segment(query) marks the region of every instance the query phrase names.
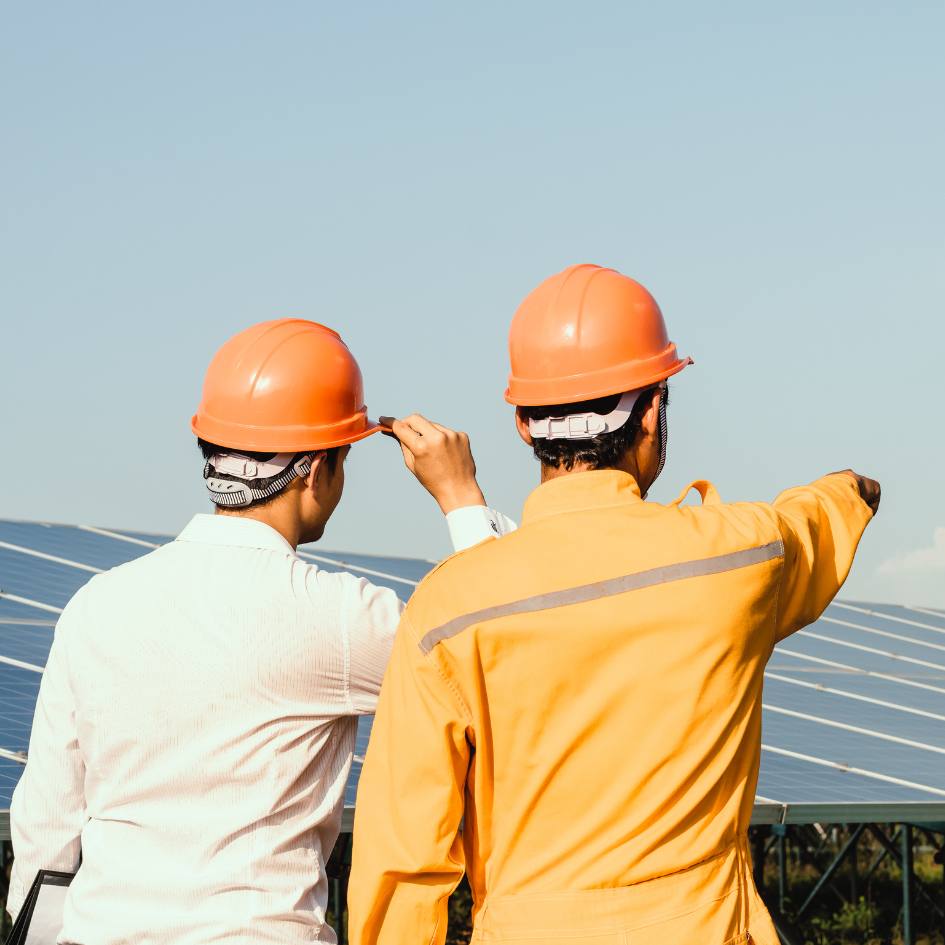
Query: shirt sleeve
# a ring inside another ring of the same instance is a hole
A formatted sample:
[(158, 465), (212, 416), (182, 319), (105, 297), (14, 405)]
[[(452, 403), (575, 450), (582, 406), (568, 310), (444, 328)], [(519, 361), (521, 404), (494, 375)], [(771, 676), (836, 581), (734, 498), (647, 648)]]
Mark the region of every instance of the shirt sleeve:
[(349, 940), (352, 945), (402, 945), (407, 942), (443, 945), (447, 929), (447, 900), (464, 873), (464, 855), (459, 827), (464, 813), (464, 793), (471, 752), (466, 711), (443, 672), (438, 651), (422, 655), (406, 614), (399, 630), (359, 785), (355, 816), (353, 859), (349, 888)]
[(844, 583), (851, 567), (859, 541), (872, 516), (872, 511), (860, 496), (857, 482), (851, 474), (841, 473), (825, 477), (809, 485), (784, 491), (773, 503), (784, 546), (784, 560), (779, 597), (776, 640), (780, 640), (818, 619)]
[(468, 506), (452, 510), (446, 517), (449, 532), (454, 551), (459, 552), (492, 537), (500, 537), (518, 529), (516, 523), (502, 513), (485, 506)]
[(375, 585), (362, 578), (352, 578), (346, 616), (348, 658), (348, 688), (351, 712), (356, 715), (374, 713), (404, 605), (393, 590)]
[(28, 762), (13, 795), (10, 816), (14, 860), (6, 909), (15, 920), (39, 869), (75, 872), (80, 863), (81, 833), (87, 819), (84, 791), (85, 767), (78, 743), (73, 696), (69, 678), (66, 637), (73, 631), (80, 599), (78, 595), (67, 607), (59, 621), (47, 664), (42, 679), (29, 742)]

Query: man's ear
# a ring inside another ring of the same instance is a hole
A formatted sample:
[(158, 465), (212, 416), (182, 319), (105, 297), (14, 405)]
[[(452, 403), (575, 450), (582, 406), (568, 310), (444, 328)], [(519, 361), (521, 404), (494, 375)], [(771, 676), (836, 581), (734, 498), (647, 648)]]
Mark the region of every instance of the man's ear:
[(317, 453), (312, 457), (310, 470), (305, 480), (307, 488), (315, 493), (319, 476), (323, 474), (323, 469), (326, 453), (322, 451)]
[(524, 418), (520, 408), (516, 408), (515, 417), (516, 428), (520, 437), (527, 446), (533, 446), (533, 439), (530, 432), (528, 421)]
[(653, 438), (657, 437), (660, 403), (662, 393), (661, 389), (657, 389), (653, 393), (649, 404), (643, 414), (641, 420), (641, 432), (644, 437)]

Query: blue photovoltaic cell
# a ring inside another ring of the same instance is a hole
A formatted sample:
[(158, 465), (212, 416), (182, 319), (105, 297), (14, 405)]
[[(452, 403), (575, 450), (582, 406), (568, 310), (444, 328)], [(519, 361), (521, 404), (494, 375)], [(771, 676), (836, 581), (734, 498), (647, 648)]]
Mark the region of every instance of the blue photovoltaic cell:
[[(164, 544), (173, 539), (174, 536), (158, 534), (138, 532), (125, 529), (109, 529), (107, 530), (158, 546)], [(151, 549), (138, 545), (142, 553), (147, 553)]]
[(341, 569), (345, 569), (346, 564), (358, 568), (363, 568), (389, 575), (411, 580), (418, 583), (435, 565), (430, 562), (418, 559), (376, 556), (324, 550), (316, 544), (302, 546), (301, 550), (322, 557), (331, 559), (340, 565)]
[(13, 791), (23, 771), (23, 765), (17, 762), (8, 759), (0, 758), (0, 810), (8, 810), (11, 802)]
[[(885, 614), (899, 619), (890, 622), (897, 623), (901, 620), (906, 620), (912, 623), (925, 624), (939, 629), (945, 634), (945, 612), (938, 611), (934, 608), (924, 608), (920, 610), (899, 605), (850, 602), (856, 607), (874, 612), (869, 616)], [(858, 613), (848, 608), (837, 608), (852, 615)]]
[[(16, 621), (17, 620), (29, 620), (44, 616), (53, 621), (57, 619), (58, 614), (50, 611), (43, 611), (38, 608), (10, 600), (0, 596), (0, 619)], [(0, 592), (3, 592), (3, 572), (0, 570)]]
[[(857, 668), (885, 673), (903, 674), (912, 677), (945, 679), (945, 660), (928, 660), (923, 657), (913, 657), (909, 654), (896, 654), (892, 648), (876, 647), (871, 640), (857, 640), (857, 646), (844, 645), (839, 636), (819, 624), (809, 631), (802, 630), (792, 638), (789, 649), (815, 656)], [(882, 652), (870, 652), (870, 650), (879, 650)], [(869, 651), (860, 647), (870, 647)], [(908, 655), (909, 659), (901, 658)]]
[(61, 609), (81, 586), (91, 579), (93, 573), (14, 552), (0, 547), (0, 591), (31, 599)]
[(879, 626), (863, 629), (821, 619), (815, 627), (809, 628), (805, 633), (812, 631), (835, 640), (867, 646), (904, 657), (945, 664), (945, 634), (938, 639), (924, 639), (920, 630), (911, 631), (905, 627), (890, 629)]
[(26, 751), (41, 677), (38, 673), (0, 663), (0, 747), (12, 751)]
[[(774, 673), (843, 692), (883, 701), (945, 718), (945, 693), (932, 692), (922, 689), (904, 686), (897, 682), (856, 674), (804, 673), (792, 673), (778, 663), (772, 662), (769, 668), (767, 683), (773, 685), (775, 681), (770, 678), (770, 674)], [(854, 705), (861, 703), (851, 700)]]
[[(405, 583), (407, 574), (398, 574), (392, 571), (388, 572), (392, 577), (381, 577), (377, 575), (363, 573), (359, 571), (351, 570), (350, 573), (357, 577), (362, 578), (377, 586), (385, 587), (394, 591), (402, 601), (407, 602), (414, 589), (414, 583)], [(319, 556), (320, 560), (314, 560), (308, 556), (307, 552), (303, 550), (301, 554), (303, 559), (322, 570), (336, 573), (350, 570), (341, 563), (327, 563), (322, 555)], [(401, 577), (405, 580), (395, 580)]]
[(0, 521), (0, 540), (32, 550), (92, 566), (104, 570), (138, 557), (144, 549), (120, 540), (106, 537), (71, 526), (47, 525), (20, 522)]
[[(900, 640), (913, 641), (931, 651), (939, 648), (939, 653), (945, 653), (945, 629), (936, 629), (931, 623), (924, 627), (917, 622), (908, 624), (893, 620), (882, 614), (865, 614), (843, 609), (836, 605), (829, 608), (825, 615), (829, 620), (823, 619), (819, 622), (832, 630), (847, 625), (851, 633), (865, 635), (876, 641), (887, 640), (892, 646)], [(843, 623), (830, 623), (832, 619)]]
[(925, 803), (945, 800), (925, 792), (822, 766), (768, 752), (762, 751), (761, 777), (759, 781), (758, 794), (781, 803), (827, 803), (842, 804), (867, 802), (882, 803), (920, 802)]
[[(765, 712), (763, 718), (762, 741), (767, 744), (839, 764), (868, 770), (878, 774), (910, 781), (935, 790), (929, 792), (927, 800), (945, 802), (945, 755), (891, 742), (881, 741), (858, 733), (838, 732), (813, 722)], [(896, 798), (898, 785), (890, 784), (886, 789), (888, 796)]]
[(345, 791), (345, 805), (352, 808), (355, 802), (357, 783), (361, 771), (363, 759), (366, 753), (371, 730), (372, 716), (361, 716), (358, 721), (358, 727), (351, 774)]
[(0, 656), (18, 660), (42, 667), (45, 665), (53, 638), (54, 626), (32, 622), (28, 623), (10, 622), (0, 618)]
[[(767, 705), (873, 731), (877, 733), (919, 742), (945, 750), (945, 713), (937, 718), (931, 718), (822, 691), (794, 685), (768, 677), (765, 682), (763, 701)], [(828, 727), (832, 741), (843, 740), (843, 730)], [(877, 739), (876, 749), (883, 751), (883, 739)], [(945, 768), (945, 754), (937, 756)]]

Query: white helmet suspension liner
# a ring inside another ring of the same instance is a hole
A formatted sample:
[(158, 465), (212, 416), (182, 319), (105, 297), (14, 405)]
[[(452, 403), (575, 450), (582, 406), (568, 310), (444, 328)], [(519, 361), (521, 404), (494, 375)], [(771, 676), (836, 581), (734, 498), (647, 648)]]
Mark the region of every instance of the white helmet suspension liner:
[[(218, 506), (233, 508), (245, 507), (256, 501), (273, 496), (297, 478), (305, 477), (311, 470), (314, 453), (305, 454), (296, 459), (297, 453), (280, 453), (264, 461), (234, 451), (213, 454), (206, 462), (203, 472), (211, 502)], [(249, 481), (276, 477), (263, 488), (250, 487)], [(220, 478), (220, 474), (236, 477), (244, 482)]]
[(638, 399), (645, 389), (643, 388), (623, 393), (614, 410), (604, 415), (588, 412), (545, 418), (539, 420), (529, 419), (529, 431), (533, 439), (543, 439), (588, 440), (602, 434), (616, 431), (626, 424)]

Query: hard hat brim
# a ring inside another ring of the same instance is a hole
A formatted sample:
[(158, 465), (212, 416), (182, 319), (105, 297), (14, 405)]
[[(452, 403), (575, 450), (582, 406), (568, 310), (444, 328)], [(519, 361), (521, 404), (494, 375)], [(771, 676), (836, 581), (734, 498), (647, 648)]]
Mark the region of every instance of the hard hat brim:
[(619, 365), (609, 370), (574, 375), (564, 378), (546, 378), (527, 380), (510, 376), (504, 399), (515, 406), (547, 406), (580, 402), (619, 394), (648, 387), (674, 376), (695, 362), (691, 357), (678, 355), (673, 345), (672, 349), (670, 364), (664, 363), (648, 373), (640, 373), (639, 364)]
[(230, 449), (254, 452), (298, 452), (328, 449), (353, 444), (383, 430), (381, 425), (364, 417), (360, 423), (350, 422), (319, 428), (279, 427), (263, 427), (219, 421), (205, 414), (195, 414), (190, 424), (194, 434), (212, 444)]

